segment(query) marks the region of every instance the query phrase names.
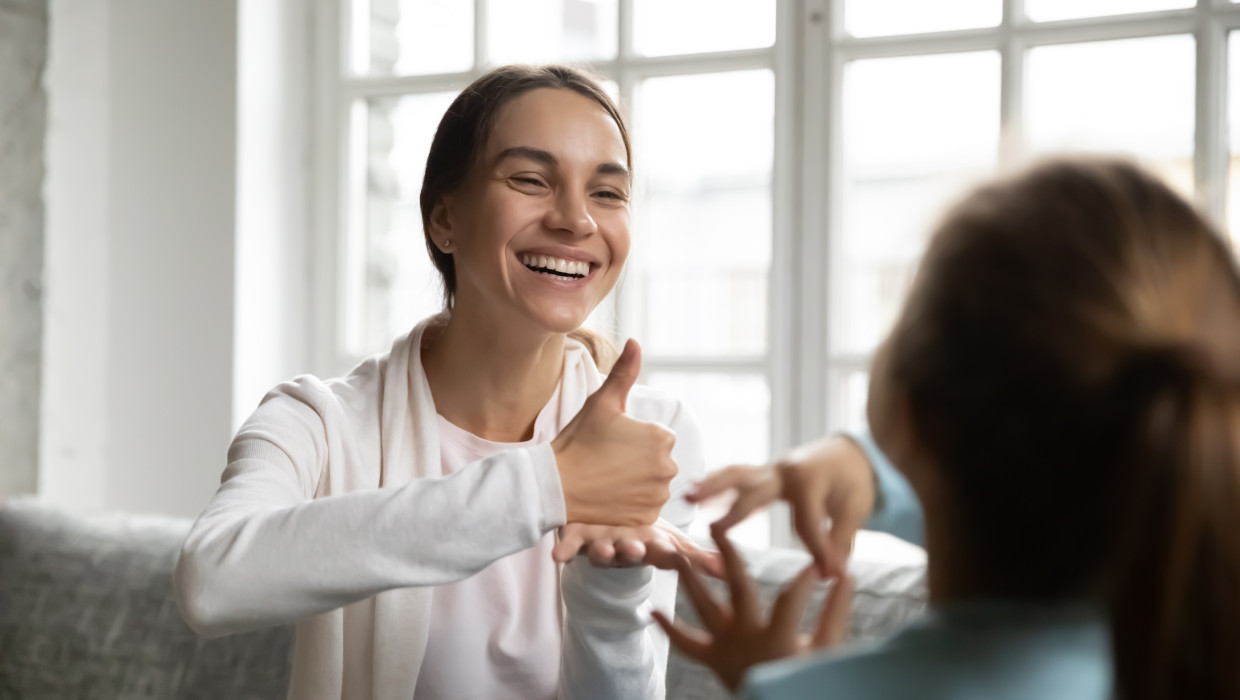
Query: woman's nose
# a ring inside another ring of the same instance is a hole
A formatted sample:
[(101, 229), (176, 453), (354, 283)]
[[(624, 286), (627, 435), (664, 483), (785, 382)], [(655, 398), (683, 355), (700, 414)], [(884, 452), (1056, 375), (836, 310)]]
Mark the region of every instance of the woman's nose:
[(588, 208), (588, 202), (585, 196), (562, 192), (557, 197), (554, 205), (546, 218), (546, 222), (549, 228), (566, 231), (576, 236), (585, 236), (597, 232), (597, 225)]

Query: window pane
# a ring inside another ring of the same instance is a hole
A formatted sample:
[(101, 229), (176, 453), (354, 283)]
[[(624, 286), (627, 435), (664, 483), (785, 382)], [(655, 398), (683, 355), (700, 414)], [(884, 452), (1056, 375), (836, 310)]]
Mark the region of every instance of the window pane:
[[(701, 427), (706, 456), (706, 469), (712, 470), (733, 464), (764, 464), (769, 458), (769, 428), (770, 394), (765, 377), (753, 374), (682, 373), (652, 371), (642, 379), (648, 385), (667, 391), (684, 403), (697, 419)], [(770, 520), (764, 515), (748, 519), (732, 532), (734, 539), (746, 545), (766, 548), (770, 545)], [(693, 534), (708, 536), (708, 525), (726, 512), (728, 503), (724, 501), (703, 507), (694, 525)]]
[(1227, 216), (1228, 225), (1234, 248), (1240, 251), (1240, 153), (1237, 153), (1237, 147), (1240, 143), (1240, 32), (1232, 32), (1229, 36), (1229, 67), (1228, 72), (1230, 85), (1228, 95), (1229, 142), (1231, 146), (1229, 165)]
[(833, 390), (832, 395), (834, 404), (828, 414), (830, 423), (825, 429), (828, 433), (840, 430), (858, 432), (867, 428), (866, 408), (868, 395), (869, 375), (867, 370), (845, 369), (834, 372), (831, 379)]
[(858, 37), (863, 37), (945, 31), (997, 26), (1002, 18), (1002, 0), (940, 0), (932, 3), (921, 0), (848, 0), (845, 4), (845, 28), (848, 33)]
[(409, 75), (468, 71), (472, 68), (474, 55), (474, 0), (353, 0), (354, 73), (381, 75)]
[(1172, 36), (1041, 47), (1030, 50), (1027, 63), (1026, 132), (1031, 150), (1036, 153), (1075, 150), (1121, 153), (1140, 158), (1159, 173), (1174, 187), (1190, 197), (1193, 191), (1193, 168), (1195, 89), (1195, 43), (1189, 35)]
[(640, 55), (667, 55), (747, 49), (773, 46), (775, 39), (776, 13), (776, 0), (633, 0), (634, 49)]
[(832, 252), (832, 353), (869, 353), (886, 333), (904, 299), (934, 217), (969, 182), (989, 172), (996, 162), (999, 138), (1000, 60), (996, 52), (972, 53), (862, 60), (848, 64), (844, 73), (844, 154), (841, 231)]
[(757, 354), (766, 349), (767, 272), (770, 260), (772, 219), (770, 186), (773, 154), (773, 73), (763, 70), (649, 79), (640, 86), (636, 123), (637, 172), (642, 182), (636, 208), (633, 249), (624, 286), (624, 319), (652, 355)]
[(493, 64), (604, 60), (615, 58), (617, 51), (618, 13), (616, 0), (521, 0), (517, 2), (492, 2), (487, 5), (488, 41), (487, 59)]
[(1027, 17), (1035, 21), (1049, 21), (1144, 12), (1195, 7), (1196, 2), (1192, 0), (1025, 0)]
[(347, 352), (355, 358), (387, 349), (394, 337), (441, 308), (441, 286), (425, 248), (418, 199), (426, 157), (435, 129), (456, 93), (448, 92), (371, 100), (362, 112), (364, 119), (354, 126), (364, 133), (355, 141), (364, 151), (352, 155), (362, 163), (352, 170), (363, 180), (351, 188), (355, 195), (349, 205), (354, 215), (347, 246), (345, 327)]

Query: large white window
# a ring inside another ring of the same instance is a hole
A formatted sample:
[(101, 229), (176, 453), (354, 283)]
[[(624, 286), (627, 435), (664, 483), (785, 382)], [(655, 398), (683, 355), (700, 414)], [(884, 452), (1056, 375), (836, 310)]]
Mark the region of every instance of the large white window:
[[(622, 285), (590, 322), (618, 339), (637, 336), (645, 347), (644, 381), (676, 393), (698, 414), (707, 435), (709, 467), (764, 461), (772, 454), (835, 429), (863, 427), (868, 362), (902, 302), (936, 214), (970, 183), (1043, 152), (1080, 150), (1127, 153), (1143, 160), (1220, 222), (1240, 216), (1226, 136), (1240, 128), (1227, 120), (1235, 28), (1240, 28), (1240, 6), (1218, 0), (825, 0), (318, 0), (316, 214), (319, 226), (315, 310), (319, 371), (340, 372), (362, 356), (387, 349), (392, 338), (440, 306), (438, 283), (424, 249), (417, 199), (425, 156), (437, 122), (456, 93), (489, 67), (510, 62), (575, 62), (591, 64), (622, 104), (632, 125), (637, 177), (633, 253)], [(754, 544), (790, 541), (783, 519), (756, 518), (739, 534)]]

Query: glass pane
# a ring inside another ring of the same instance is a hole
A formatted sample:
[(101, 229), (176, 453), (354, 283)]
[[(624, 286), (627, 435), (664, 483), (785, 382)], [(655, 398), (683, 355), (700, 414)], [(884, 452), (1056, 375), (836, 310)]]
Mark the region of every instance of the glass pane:
[(345, 326), (347, 352), (355, 357), (386, 350), (395, 336), (410, 329), (419, 320), (443, 308), (440, 283), (425, 247), (418, 198), (427, 154), (436, 126), (457, 92), (447, 92), (371, 100), (362, 111), (364, 118), (356, 127), (364, 133), (355, 147), (365, 149), (353, 159), (362, 161), (353, 170), (363, 181), (355, 185), (351, 211), (355, 211), (347, 245)]
[(474, 0), (353, 0), (353, 71), (359, 74), (390, 75), (411, 75), (468, 71), (473, 67), (474, 51)]
[(830, 424), (825, 429), (829, 433), (841, 430), (857, 432), (867, 429), (868, 425), (866, 414), (869, 378), (868, 370), (842, 370), (833, 373), (831, 381), (833, 389), (832, 395), (834, 402), (828, 414)]
[(487, 60), (493, 64), (605, 60), (614, 58), (617, 52), (618, 12), (616, 0), (521, 0), (489, 3), (487, 7)]
[(775, 40), (776, 16), (776, 0), (633, 0), (634, 49), (640, 55), (673, 55), (758, 48), (772, 46)]
[[(652, 371), (643, 376), (643, 383), (666, 391), (682, 401), (698, 420), (702, 430), (708, 471), (734, 464), (764, 464), (769, 458), (769, 429), (770, 393), (764, 376), (752, 374), (681, 373)], [(770, 546), (770, 519), (763, 514), (757, 517), (752, 517), (732, 531), (734, 538), (742, 544), (764, 548)], [(709, 524), (726, 513), (728, 502), (724, 499), (702, 507), (691, 533), (709, 537)]]
[(1124, 14), (1195, 7), (1195, 0), (1025, 0), (1026, 13), (1032, 21), (1049, 21)]
[(641, 86), (635, 128), (639, 185), (633, 248), (624, 287), (626, 324), (653, 355), (760, 354), (766, 349), (767, 271), (770, 263), (772, 218), (770, 186), (773, 154), (774, 80), (768, 70), (647, 79)]
[(1195, 43), (1190, 35), (1170, 36), (1041, 47), (1030, 50), (1027, 63), (1026, 132), (1032, 152), (1083, 151), (1120, 153), (1139, 158), (1162, 175), (1174, 187), (1191, 198), (1193, 190), (1193, 169), (1195, 89)]
[(1240, 153), (1237, 153), (1237, 146), (1240, 146), (1240, 32), (1232, 32), (1229, 36), (1229, 70), (1228, 113), (1231, 150), (1229, 160), (1228, 194), (1227, 207), (1227, 221), (1234, 249), (1240, 252)]
[(956, 30), (998, 26), (1002, 18), (1002, 0), (940, 0), (932, 3), (921, 0), (848, 0), (845, 4), (845, 29), (852, 36), (865, 37)]
[(886, 333), (902, 304), (935, 216), (968, 184), (991, 171), (996, 163), (999, 139), (1000, 58), (996, 52), (971, 53), (861, 60), (846, 65), (844, 80), (844, 160), (840, 234), (832, 254), (832, 351), (836, 354), (862, 354), (870, 352)]

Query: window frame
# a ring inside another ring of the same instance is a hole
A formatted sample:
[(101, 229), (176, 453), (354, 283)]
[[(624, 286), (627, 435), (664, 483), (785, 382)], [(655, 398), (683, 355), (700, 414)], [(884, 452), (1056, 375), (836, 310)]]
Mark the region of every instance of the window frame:
[[(1216, 222), (1225, 222), (1228, 183), (1227, 56), (1229, 33), (1240, 29), (1240, 5), (1222, 0), (1200, 0), (1193, 8), (1037, 23), (1024, 17), (1024, 0), (1002, 0), (1002, 19), (996, 27), (864, 38), (848, 36), (844, 30), (844, 0), (776, 0), (776, 43), (768, 48), (675, 56), (644, 57), (633, 52), (633, 0), (618, 0), (618, 54), (614, 60), (593, 62), (594, 68), (616, 83), (630, 113), (636, 112), (636, 87), (643, 78), (754, 69), (773, 70), (775, 85), (774, 160), (772, 174), (772, 254), (768, 280), (768, 346), (765, 355), (715, 358), (645, 356), (643, 370), (765, 375), (771, 394), (769, 436), (772, 455), (837, 429), (845, 422), (842, 382), (851, 372), (867, 369), (872, 353), (835, 353), (830, 338), (833, 307), (830, 280), (842, 240), (842, 92), (845, 65), (853, 60), (990, 50), (1001, 56), (999, 169), (1010, 167), (1028, 157), (1021, 133), (1026, 52), (1039, 46), (1184, 34), (1196, 41), (1194, 175), (1196, 201)], [(358, 213), (348, 212), (349, 186), (365, 163), (350, 162), (352, 124), (359, 99), (461, 89), (480, 74), (486, 63), (487, 0), (475, 0), (473, 70), (428, 76), (354, 76), (350, 68), (351, 0), (315, 0), (312, 25), (314, 83), (312, 113), (313, 252), (310, 271), (314, 293), (308, 298), (313, 370), (332, 375), (356, 358), (341, 354), (346, 308), (340, 285), (346, 278), (347, 242)], [(790, 545), (795, 539), (779, 507), (771, 523), (772, 545)], [(624, 328), (624, 294), (617, 297), (617, 319)]]

